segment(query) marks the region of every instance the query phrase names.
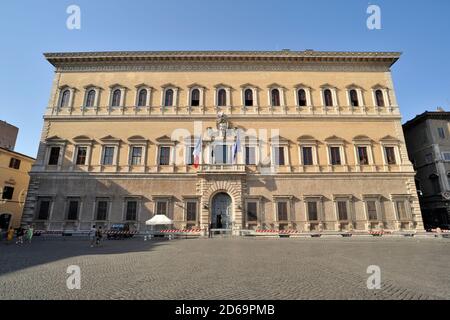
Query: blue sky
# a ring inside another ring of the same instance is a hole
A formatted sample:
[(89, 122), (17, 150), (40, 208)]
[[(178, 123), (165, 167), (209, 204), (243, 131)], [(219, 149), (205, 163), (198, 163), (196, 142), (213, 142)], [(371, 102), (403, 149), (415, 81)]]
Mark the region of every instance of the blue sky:
[[(235, 0), (221, 1), (207, 0), (173, 1), (55, 0), (0, 1), (0, 37), (2, 46), (0, 52), (0, 118), (19, 127), (19, 135), (15, 150), (35, 157), (42, 126), (42, 114), (48, 102), (53, 75), (53, 68), (42, 56), (42, 52), (122, 50), (280, 50), (286, 48), (293, 50), (366, 51), (403, 51), (403, 56), (393, 68), (393, 78), (400, 107), (405, 121), (425, 110), (434, 110), (439, 105), (450, 111), (450, 65), (449, 61), (450, 43), (450, 0), (415, 1), (399, 0), (392, 1), (334, 0), (297, 1)], [(367, 15), (366, 10), (370, 4), (380, 5), (382, 14), (382, 30), (368, 30), (366, 26)], [(66, 29), (67, 7), (74, 4), (81, 8), (81, 30)]]

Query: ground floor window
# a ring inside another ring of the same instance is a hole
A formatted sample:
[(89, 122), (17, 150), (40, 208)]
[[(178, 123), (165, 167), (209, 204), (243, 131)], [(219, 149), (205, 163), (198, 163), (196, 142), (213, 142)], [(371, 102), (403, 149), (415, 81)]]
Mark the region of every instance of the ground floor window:
[(307, 204), (307, 208), (308, 220), (311, 221), (318, 221), (318, 211), (317, 202), (313, 201), (308, 201)]
[(257, 221), (257, 203), (255, 202), (248, 202), (247, 205), (247, 221), (249, 222), (253, 222)]
[(287, 221), (288, 219), (288, 213), (287, 208), (288, 203), (286, 202), (281, 201), (277, 202), (277, 209), (278, 221)]
[(49, 199), (39, 199), (38, 202), (37, 220), (48, 220), (49, 218), (50, 212), (51, 200)]
[(126, 221), (133, 221), (137, 220), (137, 201), (133, 200), (128, 200), (126, 204)]
[(68, 205), (67, 220), (76, 220), (78, 219), (79, 207), (79, 201), (77, 200), (69, 200)]
[(405, 201), (397, 201), (395, 202), (398, 218), (400, 220), (405, 220), (407, 219), (407, 215)]
[(338, 210), (338, 216), (340, 221), (346, 221), (348, 220), (348, 216), (347, 203), (346, 201), (339, 201), (337, 202)]
[(97, 209), (96, 216), (96, 220), (100, 221), (104, 221), (107, 220), (108, 210), (108, 201), (104, 200), (98, 200), (97, 203)]
[(195, 202), (187, 202), (187, 210), (186, 214), (187, 218), (187, 221), (196, 221), (197, 219), (197, 203)]
[(371, 221), (378, 220), (378, 215), (376, 205), (376, 201), (367, 201), (367, 205), (368, 219)]
[(165, 201), (158, 201), (156, 204), (156, 214), (159, 215), (166, 215), (167, 217), (167, 202)]

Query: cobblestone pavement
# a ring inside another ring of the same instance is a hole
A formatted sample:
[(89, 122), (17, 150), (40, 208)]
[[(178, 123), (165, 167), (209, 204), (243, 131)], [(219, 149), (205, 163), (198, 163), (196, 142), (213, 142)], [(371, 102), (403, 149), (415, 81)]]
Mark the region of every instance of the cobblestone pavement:
[[(162, 241), (144, 241), (140, 238), (122, 241), (105, 241), (101, 247), (90, 248), (88, 240), (37, 239), (31, 244), (21, 246), (0, 244), (0, 299), (450, 299), (450, 239), (387, 239), (383, 238), (313, 239), (249, 239), (245, 238), (213, 239), (197, 239)], [(81, 269), (81, 290), (68, 290), (66, 284), (68, 265), (78, 265)], [(381, 269), (381, 290), (368, 290), (366, 284), (368, 276), (366, 272), (369, 265), (378, 265)]]

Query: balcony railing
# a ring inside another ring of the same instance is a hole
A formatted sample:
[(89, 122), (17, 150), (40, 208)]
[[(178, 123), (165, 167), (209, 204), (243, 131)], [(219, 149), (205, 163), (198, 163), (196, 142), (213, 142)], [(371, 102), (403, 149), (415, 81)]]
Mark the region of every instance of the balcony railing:
[(246, 170), (246, 166), (242, 164), (203, 164), (199, 166), (199, 172), (208, 173), (232, 173), (230, 172), (244, 173)]

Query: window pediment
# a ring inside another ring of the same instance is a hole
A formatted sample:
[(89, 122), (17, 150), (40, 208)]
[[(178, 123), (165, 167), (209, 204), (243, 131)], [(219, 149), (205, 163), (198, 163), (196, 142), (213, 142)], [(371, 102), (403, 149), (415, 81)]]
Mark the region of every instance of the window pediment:
[(267, 87), (267, 88), (272, 89), (286, 89), (283, 86), (277, 83), (271, 83), (273, 84), (269, 84)]
[(186, 87), (190, 89), (195, 88), (200, 88), (205, 89), (206, 87), (198, 83), (193, 83), (189, 85)]
[(231, 89), (232, 87), (229, 85), (222, 83), (220, 83), (216, 85), (213, 87), (217, 89), (222, 88), (227, 88)]
[(46, 142), (60, 143), (67, 142), (67, 140), (63, 139), (56, 135), (55, 135), (53, 136), (52, 136), (46, 139)]
[(276, 143), (282, 144), (286, 144), (290, 142), (290, 140), (282, 136), (276, 135), (278, 136), (274, 136), (269, 139), (270, 142), (273, 143), (278, 142)]
[(127, 89), (126, 87), (120, 84), (116, 83), (109, 86), (110, 89), (123, 89), (123, 90)]
[(328, 83), (326, 83), (322, 85), (321, 84), (320, 88), (325, 89), (332, 89), (337, 90), (337, 87)]
[(76, 142), (89, 142), (93, 141), (93, 139), (85, 135), (80, 135), (75, 137), (72, 139)]
[(153, 89), (152, 87), (144, 83), (142, 83), (137, 85), (134, 87), (137, 89)]
[(303, 83), (298, 83), (300, 84), (297, 84), (293, 87), (296, 89), (302, 89), (302, 88), (306, 89), (310, 89), (312, 88), (308, 85)]
[(387, 135), (380, 139), (381, 142), (389, 142), (398, 143), (399, 141), (398, 139), (390, 135)]
[(108, 135), (102, 138), (100, 138), (101, 141), (106, 142), (117, 142), (121, 141), (121, 139), (114, 137), (110, 135)]
[(360, 86), (354, 83), (351, 84), (347, 85), (346, 87), (348, 90), (353, 89), (357, 89), (363, 91), (365, 90)]
[(253, 84), (249, 83), (244, 83), (246, 84), (243, 84), (239, 87), (243, 89), (249, 88), (252, 89), (257, 89), (257, 90), (261, 89), (257, 86)]
[(156, 137), (156, 141), (160, 144), (173, 144), (175, 141), (170, 138), (169, 136), (165, 135), (162, 136), (157, 138)]
[(298, 137), (297, 141), (302, 142), (304, 141), (309, 142), (315, 142), (317, 141), (313, 136), (309, 135), (303, 135), (299, 137)]
[(177, 89), (179, 88), (175, 85), (171, 83), (167, 83), (165, 84), (164, 84), (160, 87), (164, 89), (168, 88), (172, 88)]
[(335, 135), (331, 136), (325, 139), (326, 142), (333, 143), (333, 142), (344, 143), (345, 141), (344, 139)]
[(130, 137), (129, 136), (128, 141), (133, 142), (146, 142), (149, 140), (144, 137), (139, 135), (134, 135)]
[(354, 142), (366, 142), (371, 143), (372, 141), (372, 139), (365, 135), (357, 135), (359, 136), (355, 136), (353, 139)]
[(381, 84), (378, 83), (374, 85), (373, 84), (372, 89), (376, 90), (377, 89), (383, 89), (381, 90), (389, 89), (387, 87)]

